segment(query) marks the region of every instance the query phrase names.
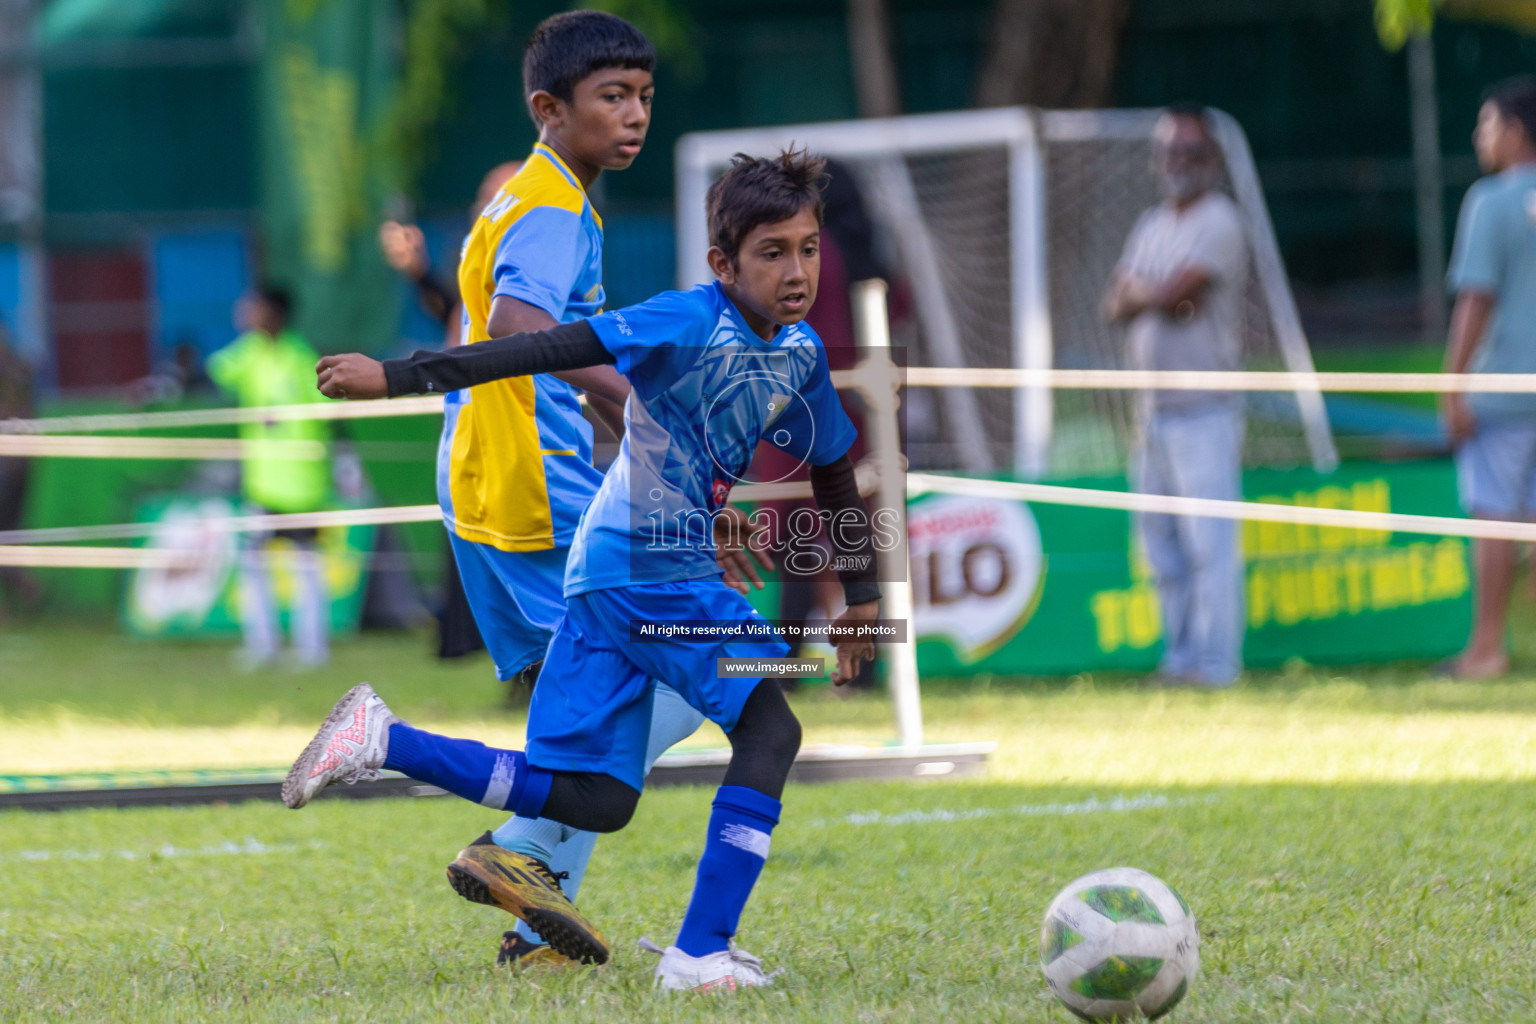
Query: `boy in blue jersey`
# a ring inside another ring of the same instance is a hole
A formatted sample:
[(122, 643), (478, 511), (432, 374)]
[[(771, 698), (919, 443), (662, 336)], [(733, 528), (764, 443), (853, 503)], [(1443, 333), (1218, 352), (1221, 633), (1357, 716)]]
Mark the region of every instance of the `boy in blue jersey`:
[[(644, 141), (650, 118), (655, 53), (646, 37), (622, 18), (596, 11), (574, 11), (549, 17), (534, 30), (524, 54), (523, 75), (528, 108), (540, 134), (532, 154), (480, 210), (464, 244), (459, 273), (464, 344), (591, 317), (603, 307), (601, 276), (602, 225), (587, 192), (603, 170), (623, 170), (634, 160)], [(580, 391), (615, 431), (622, 431), (622, 407), (630, 386), (611, 366), (597, 366), (452, 390), (447, 396), (437, 475), (440, 504), (469, 604), (502, 680), (534, 677), (565, 606), (562, 586), (569, 549), (579, 517), (596, 492), (602, 475), (592, 466), (592, 431), (579, 406)], [(477, 900), (508, 908), (576, 897), (596, 837), (557, 822), (514, 817), (475, 850), (464, 870), (477, 876)], [(658, 689), (645, 765), (700, 726), (702, 716), (664, 685)], [(525, 919), (503, 941), (501, 960), (559, 963)], [(301, 807), (318, 788), (300, 772), (284, 788), (289, 807)], [(476, 800), (496, 808), (511, 808), (498, 781), (489, 778)], [(535, 892), (508, 892), (507, 873), (526, 875)], [(544, 852), (536, 866), (521, 852), (531, 846)], [(432, 761), (431, 746), (418, 751), (418, 761)]]
[[(832, 387), (821, 342), (802, 322), (816, 296), (823, 163), (800, 152), (766, 161), (739, 156), (708, 194), (713, 284), (661, 295), (645, 303), (584, 321), (449, 352), (421, 352), (382, 364), (358, 355), (327, 357), (318, 366), (320, 389), (328, 395), (373, 398), (462, 387), (501, 377), (613, 363), (631, 384), (623, 445), (577, 531), (566, 574), (567, 613), (552, 639), (530, 709), (527, 751), (501, 751), (424, 734), (399, 721), (372, 691), (322, 727), (313, 745), (334, 762), (318, 778), (390, 766), (474, 800), (497, 773), (520, 817), (538, 815), (579, 828), (613, 832), (628, 823), (640, 794), (654, 680), (664, 680), (727, 733), (733, 755), (714, 803), (692, 899), (675, 944), (662, 953), (655, 984), (668, 989), (716, 990), (768, 984), (761, 962), (732, 945), (739, 918), (765, 860), (801, 730), (774, 678), (717, 676), (717, 658), (781, 658), (788, 649), (741, 596), (722, 581), (705, 524), (719, 510), (763, 439), (807, 463), (818, 505), (831, 520), (848, 607), (840, 626), (873, 620), (877, 609), (873, 530), (847, 452), (856, 434)], [(571, 913), (545, 905), (532, 910), (553, 947), (574, 958), (596, 958), (596, 945)], [(412, 760), (414, 749), (455, 744), (463, 769), (456, 775), (430, 775)], [(873, 652), (867, 639), (839, 643), (834, 682), (846, 682)], [(708, 625), (700, 634), (648, 636), (653, 626)]]

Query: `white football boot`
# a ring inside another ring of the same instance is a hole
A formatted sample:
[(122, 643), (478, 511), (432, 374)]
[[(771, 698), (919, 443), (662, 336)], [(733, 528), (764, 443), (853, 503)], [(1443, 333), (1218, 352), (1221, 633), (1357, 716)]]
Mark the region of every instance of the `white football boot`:
[(662, 990), (681, 990), (708, 993), (735, 991), (739, 988), (770, 985), (779, 972), (765, 973), (760, 958), (732, 946), (726, 950), (695, 958), (675, 946), (663, 949), (646, 938), (638, 941), (640, 949), (662, 956), (655, 973), (654, 988)]
[(388, 727), (399, 720), (368, 683), (360, 683), (347, 692), (336, 704), (313, 739), (294, 763), (282, 786), (282, 798), (287, 807), (297, 809), (304, 806), (324, 788), (338, 782), (347, 784), (378, 779), (388, 750)]

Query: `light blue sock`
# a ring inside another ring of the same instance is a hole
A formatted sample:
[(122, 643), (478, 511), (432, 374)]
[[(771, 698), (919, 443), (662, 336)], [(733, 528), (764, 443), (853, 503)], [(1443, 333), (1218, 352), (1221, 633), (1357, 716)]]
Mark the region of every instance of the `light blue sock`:
[[(551, 865), (556, 851), (577, 830), (550, 819), (513, 816), (492, 833), (492, 839), (498, 845), (506, 849), (533, 857)], [(574, 894), (566, 890), (568, 897)]]
[[(493, 833), (493, 840), (504, 848), (543, 859), (557, 875), (564, 872), (569, 876), (561, 881), (562, 890), (569, 899), (575, 901), (597, 839), (596, 833), (576, 830), (545, 819), (532, 820), (514, 816)], [(654, 694), (651, 730), (644, 769), (647, 775), (658, 757), (677, 743), (693, 735), (704, 721), (704, 716), (690, 705), (671, 687), (658, 683)], [(514, 930), (527, 941), (541, 944), (542, 938), (525, 922), (519, 920)]]
[(647, 776), (656, 760), (671, 747), (691, 737), (703, 724), (706, 716), (690, 705), (671, 687), (658, 682), (654, 691), (652, 721), (644, 769)]

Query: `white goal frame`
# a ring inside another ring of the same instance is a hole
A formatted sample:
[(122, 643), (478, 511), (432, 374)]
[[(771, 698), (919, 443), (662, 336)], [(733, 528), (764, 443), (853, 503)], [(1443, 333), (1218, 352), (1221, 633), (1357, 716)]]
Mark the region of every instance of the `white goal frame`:
[[(676, 150), (677, 286), (710, 281), (704, 193), (737, 151), (764, 156), (795, 143), (832, 158), (876, 159), (886, 217), (918, 289), (930, 297), (917, 309), (938, 356), (953, 366), (963, 365), (955, 328), (920, 217), (903, 217), (903, 207), (916, 209), (910, 177), (902, 159), (879, 159), (1004, 145), (1007, 153), (1012, 358), (1015, 368), (1049, 370), (1054, 364), (1043, 148), (1053, 141), (1082, 141), (1098, 138), (1138, 139), (1147, 137), (1159, 110), (1043, 111), (1028, 106), (887, 118), (694, 133), (679, 138)], [(1224, 152), (1235, 199), (1243, 213), (1258, 276), (1284, 365), (1291, 373), (1315, 372), (1246, 138), (1235, 118), (1213, 109), (1211, 119)], [(1015, 473), (1028, 480), (1046, 475), (1053, 423), (1052, 395), (1049, 388), (1024, 386), (1014, 392)], [(973, 397), (967, 389), (950, 389), (941, 392), (957, 428), (964, 471), (975, 473), (992, 471)], [(1294, 391), (1312, 464), (1321, 471), (1333, 470), (1338, 460), (1320, 391), (1304, 385)]]

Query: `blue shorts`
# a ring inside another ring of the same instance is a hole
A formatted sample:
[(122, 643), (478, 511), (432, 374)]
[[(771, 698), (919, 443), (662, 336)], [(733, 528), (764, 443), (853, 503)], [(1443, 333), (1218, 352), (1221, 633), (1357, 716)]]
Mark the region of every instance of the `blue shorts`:
[(486, 647), (493, 659), (499, 680), (508, 681), (525, 667), (542, 657), (566, 607), (563, 586), (568, 547), (528, 552), (509, 552), (456, 536), (450, 528), (449, 537), (468, 602)]
[(716, 657), (781, 658), (789, 649), (775, 634), (766, 639), (671, 638), (636, 643), (630, 639), (630, 623), (701, 620), (765, 622), (744, 597), (716, 580), (636, 585), (596, 590), (573, 596), (549, 646), (545, 667), (530, 704), (526, 753), (529, 763), (542, 769), (605, 773), (640, 791), (651, 722), (652, 692), (658, 680), (671, 686), (686, 701), (729, 734), (760, 678), (717, 678)]
[(1536, 419), (1479, 419), (1473, 435), (1460, 445), (1455, 455), (1461, 504), (1467, 513), (1483, 518), (1517, 520), (1536, 519)]

